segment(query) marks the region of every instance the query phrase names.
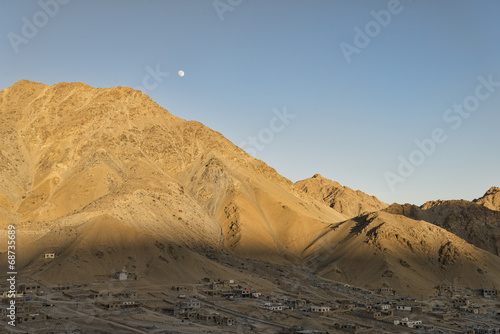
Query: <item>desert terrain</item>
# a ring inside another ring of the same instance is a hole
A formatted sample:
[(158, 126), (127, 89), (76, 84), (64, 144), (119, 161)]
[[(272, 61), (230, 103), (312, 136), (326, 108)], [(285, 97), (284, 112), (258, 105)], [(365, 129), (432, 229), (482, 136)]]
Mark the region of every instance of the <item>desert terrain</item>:
[(0, 270), (7, 279), (10, 275), (8, 245), (10, 226), (15, 226), (16, 247), (17, 327), (2, 323), (6, 332), (77, 333), (299, 333), (303, 330), (334, 333), (342, 331), (392, 333), (416, 332), (420, 324), (401, 325), (394, 322), (406, 318), (422, 320), (423, 330), (463, 333), (479, 326), (500, 327), (496, 291), (500, 283), (500, 188), (493, 187), (475, 201), (430, 201), (421, 206), (383, 203), (377, 198), (317, 175), (294, 183), (201, 123), (183, 120), (169, 113), (141, 92), (127, 87), (94, 88), (82, 83), (62, 83), (51, 86), (24, 80), (0, 92), (0, 235)]

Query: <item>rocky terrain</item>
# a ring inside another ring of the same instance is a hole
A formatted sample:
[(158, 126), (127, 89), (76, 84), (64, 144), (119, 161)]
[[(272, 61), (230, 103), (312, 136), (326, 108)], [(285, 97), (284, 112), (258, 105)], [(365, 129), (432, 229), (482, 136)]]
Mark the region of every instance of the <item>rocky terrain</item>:
[[(236, 267), (218, 262), (216, 254), (224, 254), (243, 259), (248, 258), (266, 263), (304, 268), (311, 274), (372, 288), (390, 285), (403, 292), (416, 294), (434, 289), (440, 283), (455, 280), (471, 288), (500, 285), (500, 263), (496, 238), (479, 243), (482, 231), (464, 226), (454, 230), (447, 225), (447, 218), (427, 218), (423, 216), (449, 217), (449, 225), (471, 224), (472, 219), (484, 219), (484, 228), (491, 228), (497, 213), (486, 207), (498, 204), (495, 190), (483, 198), (484, 206), (473, 203), (448, 207), (444, 204), (426, 209), (388, 206), (375, 198), (318, 176), (294, 184), (261, 161), (254, 159), (218, 133), (197, 122), (182, 120), (172, 115), (141, 92), (125, 87), (99, 89), (80, 83), (63, 83), (51, 86), (27, 81), (21, 81), (0, 92), (0, 226), (5, 240), (9, 223), (17, 226), (18, 272), (47, 284), (71, 282), (91, 282), (102, 276), (112, 275), (124, 267), (153, 283), (193, 282), (206, 277), (238, 277), (242, 274)], [(1, 245), (1, 265), (6, 266), (6, 242)], [(56, 252), (56, 259), (49, 261), (44, 259), (45, 252)]]
[(473, 200), (474, 203), (480, 204), (492, 210), (500, 211), (500, 188), (498, 187), (491, 187), (483, 196), (483, 197)]
[(399, 215), (403, 215), (414, 220), (422, 220), (443, 228), (465, 240), (470, 243), (491, 253), (498, 256), (500, 253), (500, 212), (491, 210), (484, 206), (469, 201), (461, 200), (455, 200), (451, 201), (438, 201), (428, 202), (420, 207), (408, 204), (402, 205), (394, 204), (383, 211)]
[(299, 189), (314, 198), (346, 216), (350, 218), (356, 217), (363, 214), (378, 211), (387, 207), (388, 205), (382, 202), (375, 197), (358, 190), (355, 191), (348, 187), (340, 185), (338, 182), (332, 181), (325, 178), (318, 174), (316, 174), (311, 178), (299, 181), (295, 184)]

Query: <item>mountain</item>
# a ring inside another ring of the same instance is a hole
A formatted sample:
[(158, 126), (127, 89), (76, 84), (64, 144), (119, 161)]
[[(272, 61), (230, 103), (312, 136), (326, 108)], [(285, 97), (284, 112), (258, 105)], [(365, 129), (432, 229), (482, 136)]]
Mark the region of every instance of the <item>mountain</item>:
[[(318, 204), (294, 190), (293, 184), (262, 162), (249, 156), (218, 133), (198, 123), (177, 118), (159, 106), (141, 92), (126, 88), (97, 89), (81, 83), (63, 83), (52, 86), (22, 81), (0, 92), (0, 135), (3, 139), (0, 145), (0, 211), (3, 227), (10, 223), (17, 224), (19, 242), (25, 243), (23, 254), (19, 254), (21, 263), (37, 263), (45, 249), (56, 248), (60, 255), (53, 264), (36, 275), (49, 277), (52, 269), (79, 258), (93, 264), (96, 254), (101, 254), (119, 270), (133, 258), (136, 263), (144, 256), (142, 249), (149, 249), (151, 258), (169, 258), (164, 250), (181, 248), (188, 252), (227, 250), (235, 254), (279, 262), (298, 263), (301, 250), (315, 238), (318, 230), (325, 224), (345, 220), (343, 215)], [(121, 230), (115, 239), (107, 241), (86, 236), (95, 232), (95, 224), (103, 224), (108, 231)], [(119, 250), (119, 244), (128, 244), (133, 235), (141, 239), (134, 250)], [(149, 268), (136, 265), (142, 275), (159, 268), (150, 263)], [(66, 279), (65, 275), (56, 274), (59, 280)], [(96, 272), (103, 274), (107, 264)], [(67, 272), (73, 275), (75, 271), (68, 267)], [(90, 272), (82, 268), (83, 276)]]
[(327, 205), (337, 211), (341, 213), (347, 217), (352, 218), (360, 215), (366, 213), (378, 211), (387, 207), (388, 205), (382, 202), (375, 197), (358, 190), (355, 191), (350, 188), (341, 185), (337, 182), (327, 179), (318, 174), (316, 174), (311, 178), (299, 181), (295, 184), (299, 189), (313, 198)]
[(324, 230), (322, 236), (309, 245), (304, 252), (306, 263), (310, 263), (319, 275), (336, 281), (349, 282), (358, 286), (374, 289), (384, 286), (391, 287), (399, 293), (405, 293), (415, 296), (435, 294), (436, 282), (477, 289), (499, 282), (500, 268), (500, 258), (469, 244), (464, 240), (441, 228), (426, 222), (414, 220), (401, 215), (380, 211), (328, 226)]
[[(387, 205), (359, 191), (354, 191), (318, 176), (293, 184), (264, 163), (251, 157), (220, 134), (197, 122), (183, 120), (172, 115), (141, 92), (126, 87), (96, 88), (80, 83), (62, 83), (51, 86), (27, 81), (21, 81), (0, 92), (0, 226), (5, 236), (9, 223), (16, 226), (17, 268), (22, 274), (48, 284), (75, 282), (90, 282), (109, 276), (125, 267), (143, 279), (155, 283), (194, 282), (204, 277), (250, 278), (258, 269), (269, 276), (260, 279), (274, 286), (276, 279), (267, 266), (279, 266), (303, 270), (312, 279), (316, 275), (370, 287), (379, 287), (389, 283), (404, 292), (425, 291), (444, 281), (457, 280), (463, 285), (473, 287), (499, 285), (499, 257), (477, 248), (442, 228), (393, 213), (378, 211)], [(6, 243), (1, 248), (0, 265), (6, 273)], [(45, 252), (56, 252), (54, 260), (44, 260)], [(253, 267), (245, 265), (252, 259)]]
[(394, 204), (384, 210), (385, 211), (394, 214), (402, 215), (415, 220), (422, 220), (433, 224), (439, 226), (473, 244), (496, 255), (500, 255), (500, 212), (491, 210), (484, 206), (469, 201), (461, 200), (452, 200), (450, 201), (435, 201), (427, 202), (420, 207), (408, 204), (402, 205)]
[(491, 187), (483, 196), (483, 197), (473, 200), (474, 203), (480, 204), (492, 210), (500, 211), (500, 188), (498, 187)]

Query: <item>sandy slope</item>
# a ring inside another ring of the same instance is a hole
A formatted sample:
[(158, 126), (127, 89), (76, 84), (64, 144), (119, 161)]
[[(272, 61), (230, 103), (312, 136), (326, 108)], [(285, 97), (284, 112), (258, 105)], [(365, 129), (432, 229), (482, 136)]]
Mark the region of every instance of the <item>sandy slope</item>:
[(438, 282), (453, 284), (459, 287), (468, 287), (474, 289), (497, 286), (500, 282), (500, 258), (469, 244), (446, 230), (425, 222), (413, 220), (400, 215), (395, 215), (384, 212), (377, 212), (330, 226), (324, 230), (324, 235), (316, 240), (303, 253), (312, 270), (324, 277), (347, 282), (373, 289), (389, 286), (401, 293), (409, 294), (419, 298), (421, 293), (427, 296), (432, 294)]
[[(30, 264), (41, 256), (43, 240), (54, 240), (63, 258), (70, 252), (93, 264), (95, 253), (84, 251), (86, 247), (70, 248), (60, 245), (70, 241), (56, 238), (61, 229), (71, 229), (78, 240), (87, 238), (93, 229), (83, 228), (99, 217), (106, 217), (107, 226), (102, 233), (121, 231), (115, 245), (128, 244), (133, 235), (143, 233), (164, 244), (175, 244), (194, 250), (223, 250), (276, 262), (298, 262), (300, 253), (305, 246), (317, 237), (317, 233), (325, 224), (345, 220), (344, 216), (295, 191), (293, 184), (262, 162), (252, 158), (217, 133), (196, 122), (188, 122), (171, 115), (140, 92), (128, 88), (96, 89), (80, 83), (66, 83), (50, 86), (22, 81), (0, 93), (1, 141), (1, 161), (0, 206), (3, 228), (9, 223), (17, 223), (24, 250), (19, 258)], [(87, 272), (89, 268), (70, 267), (77, 272)], [(119, 270), (123, 264), (121, 259), (113, 269)]]
[[(375, 198), (317, 176), (294, 184), (261, 161), (252, 158), (221, 135), (197, 122), (189, 122), (173, 116), (140, 92), (127, 88), (96, 89), (81, 83), (63, 83), (52, 86), (22, 81), (0, 92), (0, 213), (1, 233), (5, 238), (7, 224), (15, 223), (18, 233), (18, 268), (25, 274), (48, 282), (91, 281), (100, 275), (109, 275), (125, 267), (150, 281), (195, 281), (203, 277), (238, 277), (237, 269), (212, 261), (208, 255), (224, 252), (280, 264), (305, 265), (312, 271), (326, 277), (372, 287), (388, 284), (400, 289), (426, 291), (443, 281), (456, 280), (467, 286), (488, 285), (498, 278), (499, 258), (476, 248), (450, 233), (425, 222), (383, 212), (357, 217), (364, 212), (373, 212), (387, 206)], [(54, 250), (59, 256), (54, 260), (43, 260), (43, 253)], [(0, 258), (3, 267), (6, 261), (4, 252)]]

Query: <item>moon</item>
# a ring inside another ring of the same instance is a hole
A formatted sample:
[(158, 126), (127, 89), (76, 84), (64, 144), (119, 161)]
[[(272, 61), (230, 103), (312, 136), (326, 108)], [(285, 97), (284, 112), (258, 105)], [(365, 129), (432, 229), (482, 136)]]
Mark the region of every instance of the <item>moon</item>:
[(183, 70), (179, 70), (178, 73), (179, 77), (183, 77), (185, 74)]

